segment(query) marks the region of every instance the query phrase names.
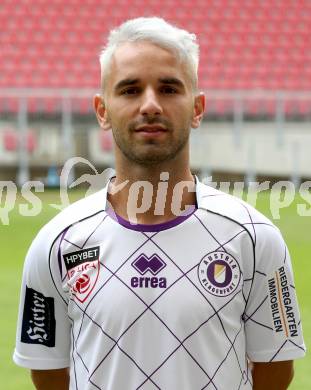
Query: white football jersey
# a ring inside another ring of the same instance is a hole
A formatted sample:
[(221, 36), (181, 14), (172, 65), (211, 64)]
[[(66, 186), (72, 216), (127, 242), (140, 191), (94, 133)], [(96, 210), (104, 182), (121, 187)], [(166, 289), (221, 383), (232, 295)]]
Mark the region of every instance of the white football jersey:
[(106, 189), (73, 204), (59, 214), (41, 230), (31, 246), (25, 262), (14, 360), (19, 365), (33, 369), (56, 369), (70, 366), (70, 390), (135, 390), (204, 390), (252, 390), (252, 379), (248, 361), (269, 362), (294, 359), (303, 356), (305, 352), (289, 254), (279, 231), (269, 220), (243, 201), (197, 182), (197, 207), (193, 212), (166, 223), (154, 225), (132, 225), (106, 209)]

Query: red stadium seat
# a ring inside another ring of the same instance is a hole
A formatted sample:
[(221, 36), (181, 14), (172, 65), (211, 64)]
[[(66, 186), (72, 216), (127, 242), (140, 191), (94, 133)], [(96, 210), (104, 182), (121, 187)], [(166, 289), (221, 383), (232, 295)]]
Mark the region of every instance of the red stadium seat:
[(11, 152), (16, 151), (18, 147), (18, 139), (17, 132), (11, 129), (8, 129), (4, 131), (3, 136), (3, 145), (5, 150)]
[[(7, 151), (11, 152), (15, 152), (18, 150), (19, 144), (19, 135), (17, 131), (9, 128), (4, 131), (3, 136), (3, 141), (4, 149)], [(27, 133), (26, 145), (28, 153), (33, 153), (37, 146), (37, 142), (36, 137), (34, 131), (30, 129)]]

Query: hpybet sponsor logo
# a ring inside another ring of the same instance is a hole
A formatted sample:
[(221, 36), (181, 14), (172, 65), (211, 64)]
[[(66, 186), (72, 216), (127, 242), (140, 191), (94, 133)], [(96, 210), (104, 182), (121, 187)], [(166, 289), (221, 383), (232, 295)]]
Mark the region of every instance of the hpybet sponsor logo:
[(55, 327), (54, 298), (50, 297), (46, 297), (41, 293), (27, 286), (26, 287), (25, 299), (21, 335), (21, 342), (29, 344), (37, 344), (49, 347), (55, 347)]
[[(156, 276), (166, 267), (166, 263), (156, 254), (154, 254), (149, 257), (145, 254), (141, 254), (132, 262), (132, 266), (143, 276), (137, 277), (131, 277), (131, 286), (134, 288), (166, 288), (167, 284), (167, 281), (165, 277), (158, 277)], [(150, 274), (154, 276), (145, 276), (145, 274)]]
[(98, 278), (99, 272), (99, 264), (100, 246), (95, 247), (83, 249), (79, 251), (71, 252), (63, 255), (64, 262), (66, 267), (67, 271), (68, 282), (67, 283), (73, 295), (82, 303), (88, 298), (95, 286)]

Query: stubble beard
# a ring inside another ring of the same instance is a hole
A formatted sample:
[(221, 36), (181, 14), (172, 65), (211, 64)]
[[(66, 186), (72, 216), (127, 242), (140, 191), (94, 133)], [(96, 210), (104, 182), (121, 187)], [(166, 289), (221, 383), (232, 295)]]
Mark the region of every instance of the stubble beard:
[[(166, 126), (169, 136), (165, 144), (159, 145), (158, 141), (153, 139), (147, 140), (142, 144), (137, 144), (131, 136), (134, 133), (137, 123), (130, 124), (128, 130), (129, 138), (126, 139), (119, 136), (118, 130), (112, 132), (116, 145), (120, 150), (121, 152), (129, 161), (142, 166), (151, 167), (169, 161), (174, 160), (179, 153), (186, 147), (189, 139), (189, 133), (190, 123), (188, 129), (174, 130), (170, 123), (166, 121), (156, 122), (152, 123), (160, 123)], [(177, 139), (172, 136), (174, 134), (179, 134), (184, 135), (177, 138)], [(148, 124), (152, 124), (149, 121)]]

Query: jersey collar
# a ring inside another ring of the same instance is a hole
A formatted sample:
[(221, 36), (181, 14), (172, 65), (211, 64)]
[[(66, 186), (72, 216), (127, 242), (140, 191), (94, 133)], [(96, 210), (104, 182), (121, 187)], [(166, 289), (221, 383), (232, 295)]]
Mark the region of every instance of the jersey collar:
[[(196, 192), (196, 206), (197, 208), (206, 209), (206, 198), (219, 194), (219, 191), (201, 182), (197, 176), (195, 174)], [(109, 201), (108, 200), (108, 190), (109, 184), (111, 181), (115, 176), (115, 172), (111, 170), (111, 174), (108, 179), (108, 183), (106, 185), (104, 189), (104, 210), (107, 210), (112, 207)]]

